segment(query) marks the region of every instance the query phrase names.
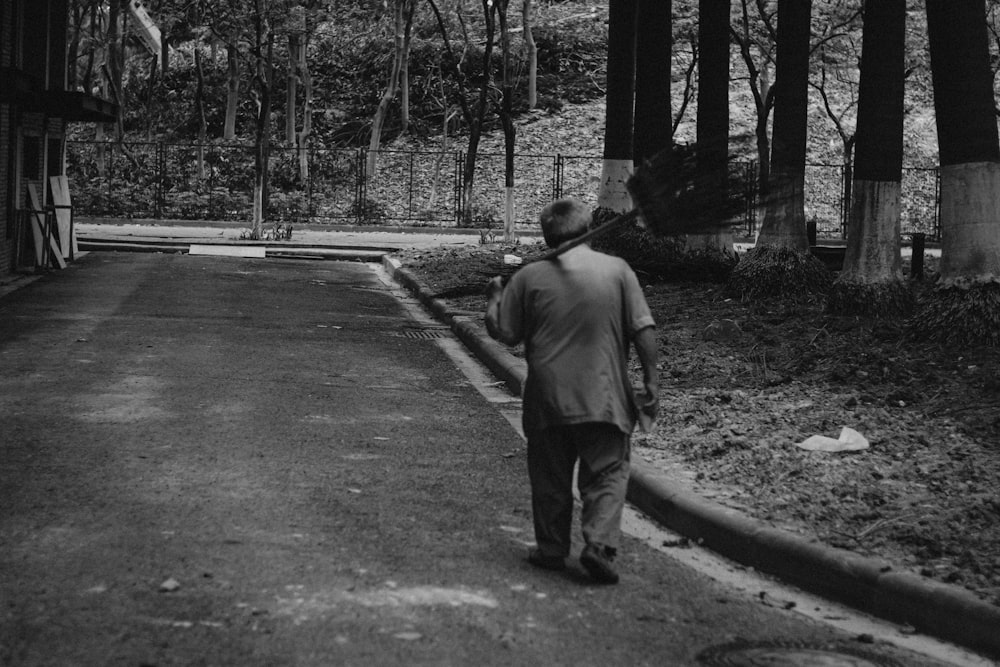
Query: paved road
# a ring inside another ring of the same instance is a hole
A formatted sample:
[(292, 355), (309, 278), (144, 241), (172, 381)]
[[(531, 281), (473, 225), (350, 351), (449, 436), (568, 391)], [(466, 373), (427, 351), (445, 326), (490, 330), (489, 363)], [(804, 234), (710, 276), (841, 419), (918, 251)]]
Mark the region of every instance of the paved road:
[(936, 664), (886, 645), (863, 645), (827, 627), (741, 597), (631, 538), (625, 543), (620, 586), (592, 586), (577, 567), (565, 574), (540, 573), (522, 560), (531, 536), (522, 444), (516, 433), (457, 369), (434, 338), (444, 334), (413, 319), (369, 265), (356, 263), (226, 258), (183, 255), (90, 253), (71, 266), (0, 298), (0, 665), (694, 665), (700, 651), (741, 639), (825, 643), (865, 649), (909, 666)]

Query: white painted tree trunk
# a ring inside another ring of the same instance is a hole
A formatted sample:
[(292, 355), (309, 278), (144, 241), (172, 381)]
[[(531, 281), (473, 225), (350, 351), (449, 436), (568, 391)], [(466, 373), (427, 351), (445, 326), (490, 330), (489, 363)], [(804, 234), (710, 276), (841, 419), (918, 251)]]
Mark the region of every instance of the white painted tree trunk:
[(985, 282), (1000, 281), (1000, 196), (1000, 163), (990, 161), (941, 166), (941, 212), (942, 254), (940, 274), (946, 285), (958, 281)]
[(633, 161), (629, 159), (605, 159), (603, 163), (601, 180), (597, 204), (599, 208), (607, 209), (619, 214), (625, 213), (631, 210), (633, 206), (626, 184), (633, 170)]
[(899, 238), (900, 234), (900, 215), (901, 185), (899, 181), (877, 181), (855, 180), (853, 184), (854, 191), (850, 227), (847, 234), (847, 245), (843, 269), (838, 278), (838, 282), (869, 284), (903, 280)]
[(264, 218), (263, 211), (263, 184), (260, 179), (256, 179), (254, 184), (252, 214), (252, 227), (253, 237), (257, 239), (261, 238)]
[(504, 243), (513, 243), (515, 239), (514, 220), (514, 187), (505, 187), (504, 231)]

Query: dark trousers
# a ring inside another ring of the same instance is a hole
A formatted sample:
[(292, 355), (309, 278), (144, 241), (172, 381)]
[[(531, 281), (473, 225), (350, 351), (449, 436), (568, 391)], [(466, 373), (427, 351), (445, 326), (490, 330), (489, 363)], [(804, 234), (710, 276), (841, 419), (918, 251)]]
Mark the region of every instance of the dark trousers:
[(542, 431), (528, 434), (527, 455), (536, 542), (541, 552), (547, 556), (566, 557), (570, 551), (573, 498), (572, 488), (574, 464), (580, 460), (577, 482), (583, 505), (581, 519), (583, 536), (586, 543), (616, 549), (620, 543), (620, 526), (630, 469), (630, 437), (611, 424), (599, 423), (582, 424), (551, 427)]

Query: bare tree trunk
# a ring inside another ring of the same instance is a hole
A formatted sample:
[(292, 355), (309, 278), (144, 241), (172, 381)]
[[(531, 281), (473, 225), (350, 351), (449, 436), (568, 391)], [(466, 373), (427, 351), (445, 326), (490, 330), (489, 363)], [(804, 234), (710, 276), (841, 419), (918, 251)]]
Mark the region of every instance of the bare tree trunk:
[(157, 76), (157, 71), (158, 63), (155, 56), (150, 59), (150, 69), (147, 84), (146, 126), (146, 140), (151, 142), (153, 133), (153, 125), (154, 111), (156, 96), (155, 91)]
[(270, 28), (266, 13), (266, 0), (256, 0), (254, 16), (255, 32), (254, 54), (255, 60), (254, 93), (256, 97), (256, 109), (255, 174), (252, 238), (261, 238), (266, 211), (270, 140), (269, 123), (271, 100), (271, 85), (274, 35)]
[[(429, 214), (433, 214), (437, 199), (440, 187), (441, 173), (444, 159), (447, 154), (449, 141), (449, 125), (457, 112), (447, 114), (448, 108), (445, 104), (445, 112), (442, 124), (441, 147), (434, 164), (434, 169), (431, 187), (426, 206), (426, 210)], [(444, 100), (444, 85), (442, 80), (442, 94)]]
[(168, 30), (164, 29), (161, 33), (160, 65), (161, 71), (165, 76), (169, 71), (170, 67), (170, 39), (168, 35)]
[[(730, 0), (699, 0), (699, 18), (698, 99), (696, 125), (696, 181), (701, 192), (716, 201), (726, 202), (729, 198), (728, 154), (729, 150), (729, 70), (730, 63), (729, 34)], [(733, 252), (732, 229), (726, 225), (711, 233), (687, 236), (688, 248), (709, 248), (725, 252)], [(720, 215), (729, 208), (723, 206)]]
[(473, 216), (474, 196), (475, 168), (479, 142), (481, 138), (486, 112), (488, 108), (490, 89), (493, 84), (493, 51), (495, 43), (495, 33), (496, 27), (493, 15), (491, 11), (492, 0), (481, 0), (484, 12), (486, 36), (482, 61), (483, 81), (479, 91), (476, 112), (470, 130), (470, 134), (463, 178), (463, 204), (462, 220), (465, 225), (471, 225)]
[(601, 178), (597, 206), (615, 213), (625, 213), (633, 207), (626, 183), (632, 172), (635, 81), (635, 32), (636, 0), (611, 0), (608, 33), (608, 53), (605, 137)]
[(982, 3), (958, 3), (928, 0), (926, 6), (941, 172), (941, 208), (942, 250), (940, 275), (946, 285), (960, 281), (993, 282), (1000, 273), (1000, 202), (996, 194), (1000, 189), (1000, 153), (984, 9)]
[(401, 56), (399, 80), (400, 96), (401, 134), (407, 134), (410, 121), (410, 94), (409, 71), (409, 56), (411, 40), (412, 25), (417, 5), (415, 0), (405, 0), (405, 25)]
[[(732, 35), (738, 45), (740, 54), (748, 73), (748, 81), (756, 112), (755, 132), (758, 169), (758, 191), (762, 198), (766, 196), (770, 174), (770, 140), (768, 134), (768, 121), (774, 102), (774, 90), (771, 84), (770, 65), (766, 53), (764, 62), (759, 66), (755, 60), (752, 49), (754, 41), (751, 34), (750, 24), (751, 20), (748, 0), (740, 0), (741, 11), (738, 29), (732, 29)], [(773, 34), (771, 22), (773, 16), (764, 13), (765, 3), (758, 1), (756, 5), (765, 29)]]
[(403, 49), (405, 38), (405, 13), (404, 8), (405, 0), (394, 0), (394, 55), (387, 84), (373, 118), (366, 168), (366, 178), (374, 179), (377, 173), (378, 155), (384, 123), (389, 106), (397, 94), (403, 55)]
[(113, 0), (109, 5), (106, 61), (104, 69), (107, 82), (114, 101), (117, 106), (117, 114), (115, 126), (117, 140), (121, 141), (124, 135), (123, 126), (124, 101), (121, 96), (122, 76), (124, 56), (124, 43), (125, 37), (124, 30), (120, 30), (120, 24), (124, 25), (125, 14), (121, 12), (121, 3)]
[(78, 70), (77, 61), (79, 57), (79, 50), (80, 46), (83, 15), (83, 9), (78, 3), (71, 3), (70, 11), (71, 13), (71, 36), (67, 46), (67, 61), (70, 65), (67, 72), (67, 90), (77, 90)]
[(300, 35), (290, 29), (288, 36), (288, 69), (286, 81), (285, 126), (285, 141), (290, 146), (296, 146), (296, 116), (298, 72), (300, 59), (299, 53), (300, 47)]
[(758, 239), (758, 245), (772, 245), (807, 252), (809, 245), (806, 231), (804, 209), (804, 185), (807, 120), (807, 101), (811, 0), (778, 0), (778, 40), (777, 44), (778, 88), (776, 95), (770, 184), (765, 215)]
[(880, 0), (865, 7), (858, 106), (857, 129), (851, 141), (844, 140), (846, 161), (854, 154), (850, 193), (850, 209), (844, 265), (831, 291), (827, 307), (834, 312), (857, 314), (894, 315), (910, 305), (904, 284), (900, 248), (900, 225), (904, 106), (906, 0)]
[(304, 183), (310, 178), (308, 154), (308, 146), (312, 131), (312, 108), (313, 84), (308, 61), (308, 53), (309, 35), (307, 31), (303, 36), (300, 46), (300, 56), (299, 67), (303, 90), (302, 125), (297, 142), (300, 180)]
[(522, 22), (524, 34), (524, 39), (527, 52), (528, 70), (528, 106), (532, 109), (536, 107), (538, 103), (537, 96), (537, 71), (538, 67), (537, 46), (532, 33), (533, 13), (533, 0), (523, 0), (522, 15)]
[[(87, 62), (83, 77), (82, 88), (85, 92), (91, 92), (94, 84), (94, 72), (96, 56), (100, 48), (88, 49)], [(96, 3), (90, 6), (89, 22), (91, 39), (97, 42), (98, 39), (99, 23)]]
[(195, 67), (197, 82), (195, 94), (195, 102), (198, 121), (198, 140), (196, 174), (199, 181), (205, 181), (205, 163), (204, 156), (207, 139), (207, 121), (204, 90), (204, 75), (200, 44), (196, 44), (194, 51)]
[(240, 74), (238, 56), (238, 45), (233, 42), (226, 44), (228, 69), (226, 114), (224, 124), (223, 139), (229, 141), (234, 139), (236, 135), (236, 122), (239, 99)]
[(639, 164), (656, 154), (671, 147), (673, 140), (673, 123), (671, 100), (672, 0), (638, 0), (635, 27), (634, 117), (632, 159)]
[[(462, 189), (463, 202), (460, 214), (460, 224), (471, 225), (473, 200), (474, 173), (480, 136), (487, 106), (494, 41), (495, 27), (490, 19), (488, 0), (482, 0), (486, 10), (486, 39), (483, 58), (483, 71), (487, 73), (480, 91), (475, 111), (470, 105), (466, 95), (466, 80), (461, 67), (461, 61), (455, 56), (443, 18), (435, 0), (427, 0), (435, 16), (445, 47), (448, 61), (458, 83), (456, 97), (464, 121), (469, 128), (470, 134), (464, 165)], [(459, 20), (464, 31), (464, 22), (459, 12)]]
[(496, 0), (494, 7), (498, 17), (501, 39), (502, 71), (502, 81), (501, 88), (502, 96), (500, 114), (505, 142), (505, 196), (504, 219), (504, 241), (510, 243), (514, 241), (514, 204), (515, 166), (514, 162), (515, 140), (515, 131), (512, 107), (513, 91), (511, 65), (510, 35), (507, 19), (508, 0)]

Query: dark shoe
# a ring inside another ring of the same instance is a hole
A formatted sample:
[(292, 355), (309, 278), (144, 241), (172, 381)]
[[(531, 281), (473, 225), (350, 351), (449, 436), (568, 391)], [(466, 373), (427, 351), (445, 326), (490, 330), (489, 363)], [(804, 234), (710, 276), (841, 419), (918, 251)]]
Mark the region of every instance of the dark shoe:
[(606, 584), (617, 584), (619, 581), (619, 576), (612, 565), (613, 556), (606, 548), (591, 544), (589, 544), (584, 547), (580, 557), (580, 563), (585, 568), (592, 578), (598, 582)]
[(565, 559), (562, 557), (543, 554), (538, 548), (533, 548), (529, 550), (527, 559), (530, 564), (540, 568), (555, 571), (560, 571), (565, 569)]

